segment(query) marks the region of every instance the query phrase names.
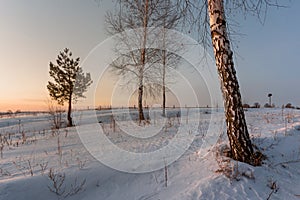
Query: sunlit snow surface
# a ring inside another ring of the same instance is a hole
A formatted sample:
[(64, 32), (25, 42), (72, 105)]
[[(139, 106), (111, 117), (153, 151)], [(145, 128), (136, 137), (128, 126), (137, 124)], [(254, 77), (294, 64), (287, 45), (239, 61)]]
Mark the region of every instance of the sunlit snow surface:
[[(79, 137), (76, 127), (51, 130), (51, 122), (48, 115), (42, 114), (0, 119), (0, 132), (3, 146), (3, 156), (0, 160), (0, 199), (6, 200), (19, 199), (109, 199), (113, 200), (126, 199), (148, 200), (169, 199), (266, 199), (271, 195), (270, 199), (299, 199), (300, 191), (300, 110), (291, 109), (247, 109), (246, 114), (248, 129), (251, 137), (256, 146), (260, 148), (267, 157), (261, 167), (254, 167), (241, 163), (231, 161), (232, 166), (238, 166), (238, 177), (230, 179), (219, 173), (219, 167), (212, 144), (203, 147), (204, 138), (209, 139), (207, 132), (211, 118), (215, 119), (220, 117), (221, 111), (190, 108), (188, 121), (184, 110), (180, 114), (180, 120), (177, 119), (177, 111), (170, 111), (163, 126), (158, 126), (160, 121), (156, 121), (156, 130), (153, 115), (148, 126), (152, 125), (157, 133), (150, 137), (138, 138), (120, 130), (121, 125), (129, 130), (135, 126), (127, 124), (128, 116), (119, 115), (119, 125), (113, 130), (110, 111), (97, 111), (97, 118), (99, 127), (103, 128), (105, 136), (116, 146), (129, 152), (142, 153), (149, 153), (168, 145), (181, 126), (191, 124), (196, 121), (198, 125), (193, 129), (183, 128), (194, 136), (193, 141), (183, 155), (167, 166), (167, 188), (165, 184), (165, 168), (146, 173), (128, 173), (115, 170), (103, 164), (96, 159), (87, 151)], [(63, 186), (65, 193), (59, 196), (48, 189), (52, 187), (48, 174), (50, 169), (65, 175)], [(110, 147), (98, 146), (108, 153), (106, 158), (112, 160), (122, 166), (125, 160), (120, 159), (109, 152)], [(75, 194), (66, 195), (85, 180), (85, 185)], [(135, 112), (131, 112), (130, 123), (135, 123), (136, 116)], [(192, 113), (197, 111), (201, 114), (199, 120), (194, 118)], [(88, 125), (90, 120), (86, 121), (78, 126)], [(90, 111), (84, 111), (81, 115), (87, 115), (86, 120)], [(220, 135), (223, 129), (215, 130)], [(254, 176), (249, 178), (246, 174)], [(59, 151), (59, 146), (61, 150), (61, 157)]]

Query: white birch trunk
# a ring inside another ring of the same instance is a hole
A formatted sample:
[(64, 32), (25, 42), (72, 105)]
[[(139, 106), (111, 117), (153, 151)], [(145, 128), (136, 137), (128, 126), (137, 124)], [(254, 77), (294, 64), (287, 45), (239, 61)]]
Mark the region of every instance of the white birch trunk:
[(210, 20), (210, 26), (212, 42), (214, 50), (215, 59), (221, 85), (221, 89), (223, 94), (226, 119), (227, 130), (227, 134), (229, 139), (231, 149), (232, 157), (237, 160), (251, 164), (254, 164), (253, 157), (253, 150), (250, 138), (248, 132), (243, 109), (242, 104), (238, 81), (236, 76), (236, 72), (234, 68), (233, 57), (233, 53), (231, 49), (226, 27), (226, 21), (223, 4), (223, 0), (208, 0), (208, 9)]
[(143, 28), (144, 28), (142, 45), (141, 52), (141, 65), (139, 71), (139, 79), (138, 98), (138, 105), (139, 119), (140, 124), (142, 120), (145, 120), (143, 111), (143, 107), (142, 103), (143, 99), (144, 81), (144, 73), (146, 54), (146, 48), (147, 36), (148, 18), (148, 8), (149, 0), (146, 0), (145, 3), (144, 7), (144, 11)]

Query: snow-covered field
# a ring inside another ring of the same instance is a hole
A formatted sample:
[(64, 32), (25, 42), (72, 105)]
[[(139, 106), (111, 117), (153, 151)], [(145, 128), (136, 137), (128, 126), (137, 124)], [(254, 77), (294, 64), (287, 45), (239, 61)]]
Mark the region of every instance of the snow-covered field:
[[(290, 109), (248, 109), (246, 113), (248, 128), (253, 142), (267, 157), (263, 162), (262, 166), (256, 167), (231, 160), (218, 153), (227, 142), (225, 136), (213, 146), (202, 149), (201, 156), (200, 152), (203, 136), (207, 129), (210, 117), (214, 118), (219, 117), (220, 113), (201, 110), (200, 126), (197, 126), (197, 130), (192, 133), (195, 137), (193, 142), (189, 148), (181, 157), (171, 164), (153, 172), (143, 173), (128, 173), (115, 170), (106, 166), (93, 157), (86, 149), (82, 143), (75, 127), (52, 130), (48, 115), (43, 114), (34, 116), (23, 116), (20, 121), (18, 117), (0, 119), (0, 146), (2, 150), (0, 161), (0, 200), (39, 199), (69, 199), (80, 200), (84, 199), (137, 200), (162, 200), (176, 199), (180, 200), (217, 199), (300, 199), (300, 110)], [(111, 123), (110, 113), (106, 111), (98, 112), (98, 120), (106, 135), (113, 143), (128, 151), (149, 152), (166, 146), (175, 137), (180, 127), (198, 120), (194, 118), (193, 109), (186, 113), (171, 112), (162, 129), (158, 130), (159, 136), (138, 140), (131, 136), (123, 133)], [(127, 124), (128, 116), (121, 118), (125, 125)], [(77, 126), (84, 126), (88, 120)], [(136, 118), (134, 112), (130, 119)], [(150, 124), (154, 124), (153, 115)], [(104, 152), (106, 147), (100, 146)], [(189, 119), (185, 116), (189, 114)], [(155, 123), (159, 124), (159, 119)], [(208, 152), (203, 154), (203, 150)], [(88, 112), (82, 114), (88, 115)]]

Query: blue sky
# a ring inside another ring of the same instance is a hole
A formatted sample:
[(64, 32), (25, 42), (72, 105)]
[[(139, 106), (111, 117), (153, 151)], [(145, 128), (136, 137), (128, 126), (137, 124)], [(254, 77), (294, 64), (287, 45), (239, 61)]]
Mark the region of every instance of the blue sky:
[(267, 14), (266, 22), (262, 25), (255, 17), (249, 17), (245, 20), (240, 20), (241, 25), (240, 31), (246, 35), (239, 39), (237, 52), (241, 57), (237, 58), (236, 67), (243, 95), (244, 101), (251, 104), (255, 101), (259, 101), (262, 105), (267, 102), (267, 94), (272, 92), (275, 105), (281, 105), (290, 102), (300, 106), (300, 95), (299, 91), (300, 81), (299, 75), (300, 71), (299, 53), (300, 41), (298, 38), (300, 34), (300, 27), (297, 25), (300, 18), (299, 10), (300, 6), (300, 1), (291, 1), (288, 8), (270, 8)]
[[(79, 56), (83, 59), (98, 44), (108, 37), (105, 31), (104, 16), (107, 9), (111, 8), (111, 2), (104, 0), (99, 4), (93, 0), (82, 1), (78, 0), (53, 0), (49, 1), (43, 0), (0, 0), (0, 75), (0, 110), (5, 111), (9, 109), (15, 110), (19, 109), (26, 110), (45, 109), (45, 102), (48, 97), (46, 86), (49, 76), (49, 62), (55, 59), (59, 51), (66, 47), (70, 48), (75, 56)], [(251, 104), (259, 101), (262, 105), (267, 102), (267, 94), (272, 92), (274, 103), (279, 106), (288, 102), (300, 106), (300, 95), (299, 91), (300, 79), (299, 53), (300, 43), (299, 11), (300, 7), (300, 1), (293, 1), (285, 2), (290, 8), (270, 8), (263, 26), (256, 17), (251, 17), (235, 19), (242, 25), (237, 30), (245, 35), (236, 38), (237, 47), (236, 52), (236, 68), (244, 102)]]

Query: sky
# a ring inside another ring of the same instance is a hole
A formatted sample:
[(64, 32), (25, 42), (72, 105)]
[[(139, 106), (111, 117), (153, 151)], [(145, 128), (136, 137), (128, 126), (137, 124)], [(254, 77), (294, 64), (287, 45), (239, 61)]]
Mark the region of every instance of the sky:
[[(47, 100), (49, 96), (46, 87), (49, 78), (49, 62), (55, 60), (58, 53), (66, 47), (70, 48), (74, 56), (84, 59), (88, 56), (92, 49), (109, 37), (105, 30), (105, 12), (113, 7), (111, 1), (105, 0), (101, 1), (89, 0), (84, 1), (76, 0), (26, 0), (0, 0), (0, 107), (0, 111), (33, 110), (47, 110)], [(249, 16), (245, 19), (238, 15), (236, 20), (241, 24), (236, 30), (243, 34), (235, 38), (235, 64), (244, 103), (252, 104), (258, 101), (262, 106), (268, 101), (267, 94), (272, 92), (275, 105), (280, 106), (289, 102), (300, 107), (300, 77), (299, 54), (300, 42), (299, 38), (300, 32), (299, 22), (300, 16), (300, 1), (293, 1), (282, 1), (287, 4), (289, 8), (269, 8), (265, 22), (261, 24), (257, 18)], [(104, 82), (102, 93), (96, 98), (99, 105), (109, 105), (111, 92), (114, 83), (110, 77), (105, 77), (103, 81), (93, 80), (97, 84)], [(198, 103), (203, 106), (208, 103), (205, 101)]]

